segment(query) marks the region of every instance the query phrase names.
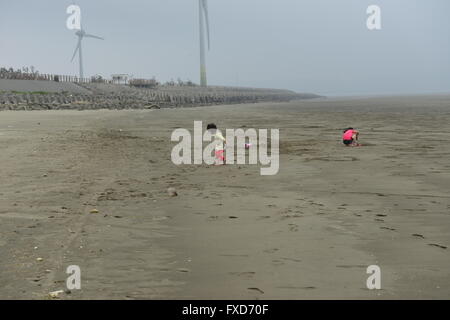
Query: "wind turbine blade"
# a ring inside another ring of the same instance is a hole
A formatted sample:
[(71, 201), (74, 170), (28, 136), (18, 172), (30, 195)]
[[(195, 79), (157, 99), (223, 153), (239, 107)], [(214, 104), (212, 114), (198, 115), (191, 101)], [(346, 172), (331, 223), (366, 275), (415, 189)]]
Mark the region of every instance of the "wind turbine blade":
[(97, 36), (89, 34), (85, 34), (84, 37), (93, 38), (101, 40), (104, 40), (104, 38)]
[(81, 43), (81, 37), (79, 37), (77, 46), (74, 52), (73, 56), (71, 60), (71, 62), (73, 61), (80, 47)]
[(208, 51), (210, 48), (210, 31), (208, 6), (207, 0), (202, 0), (202, 5), (205, 17), (206, 27), (207, 34), (208, 46)]

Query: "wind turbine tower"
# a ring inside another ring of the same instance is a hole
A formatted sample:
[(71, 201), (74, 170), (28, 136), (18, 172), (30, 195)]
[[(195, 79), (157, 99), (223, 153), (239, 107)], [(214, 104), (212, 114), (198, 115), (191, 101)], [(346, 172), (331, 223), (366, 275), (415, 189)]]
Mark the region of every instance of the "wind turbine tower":
[(208, 9), (207, 0), (199, 0), (199, 21), (200, 43), (200, 85), (206, 88), (207, 84), (206, 59), (205, 36), (205, 25), (206, 27), (206, 33), (208, 45), (208, 51), (210, 47), (210, 37), (209, 22)]
[(84, 78), (83, 62), (82, 47), (82, 42), (83, 38), (93, 38), (101, 40), (105, 40), (103, 38), (93, 35), (89, 34), (84, 31), (82, 27), (81, 28), (81, 29), (76, 31), (75, 35), (78, 36), (78, 41), (77, 46), (72, 57), (71, 61), (73, 61), (78, 51), (79, 57), (79, 78), (82, 79)]

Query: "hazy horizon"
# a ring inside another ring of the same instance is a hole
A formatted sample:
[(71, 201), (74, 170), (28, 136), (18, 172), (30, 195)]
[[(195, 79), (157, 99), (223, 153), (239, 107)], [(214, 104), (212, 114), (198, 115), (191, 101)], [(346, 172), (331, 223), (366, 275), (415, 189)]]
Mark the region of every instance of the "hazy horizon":
[[(327, 0), (261, 0), (229, 1), (208, 0), (211, 29), (211, 49), (207, 54), (208, 82), (213, 85), (278, 88), (331, 96), (417, 94), (450, 92), (450, 21), (446, 15), (450, 6), (447, 0), (398, 0), (394, 2), (385, 0), (347, 0), (338, 2)], [(153, 0), (145, 2), (138, 1), (100, 0), (92, 1), (80, 0), (75, 2), (82, 10), (82, 23), (87, 32), (104, 37), (105, 41), (87, 38), (83, 41), (85, 76), (99, 74), (108, 78), (113, 74), (125, 73), (144, 78), (154, 77), (161, 82), (179, 78), (199, 83), (198, 6), (198, 0)], [(18, 68), (32, 65), (42, 73), (78, 75), (78, 59), (70, 62), (77, 40), (74, 31), (66, 29), (66, 9), (73, 1), (43, 0), (39, 1), (21, 0), (12, 1), (0, 0), (0, 33), (1, 43), (0, 66)], [(369, 31), (366, 26), (366, 8), (373, 3), (381, 7), (382, 30)]]

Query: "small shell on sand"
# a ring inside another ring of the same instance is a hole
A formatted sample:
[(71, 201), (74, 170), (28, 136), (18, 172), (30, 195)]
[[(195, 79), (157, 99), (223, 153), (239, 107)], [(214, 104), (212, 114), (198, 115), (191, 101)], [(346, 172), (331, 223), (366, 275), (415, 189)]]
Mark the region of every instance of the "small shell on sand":
[(54, 299), (59, 297), (60, 293), (61, 294), (65, 292), (62, 290), (57, 290), (59, 291), (54, 291), (49, 293), (49, 296)]
[(170, 197), (174, 197), (178, 196), (178, 193), (177, 193), (175, 188), (171, 187), (167, 189), (167, 192)]

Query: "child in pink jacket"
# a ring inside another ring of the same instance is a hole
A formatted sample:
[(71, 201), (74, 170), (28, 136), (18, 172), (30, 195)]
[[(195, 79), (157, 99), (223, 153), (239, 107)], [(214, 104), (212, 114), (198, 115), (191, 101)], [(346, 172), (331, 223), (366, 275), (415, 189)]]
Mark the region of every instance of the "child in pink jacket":
[(342, 137), (344, 145), (349, 146), (359, 146), (358, 139), (359, 133), (360, 132), (351, 127), (344, 130), (343, 137)]

